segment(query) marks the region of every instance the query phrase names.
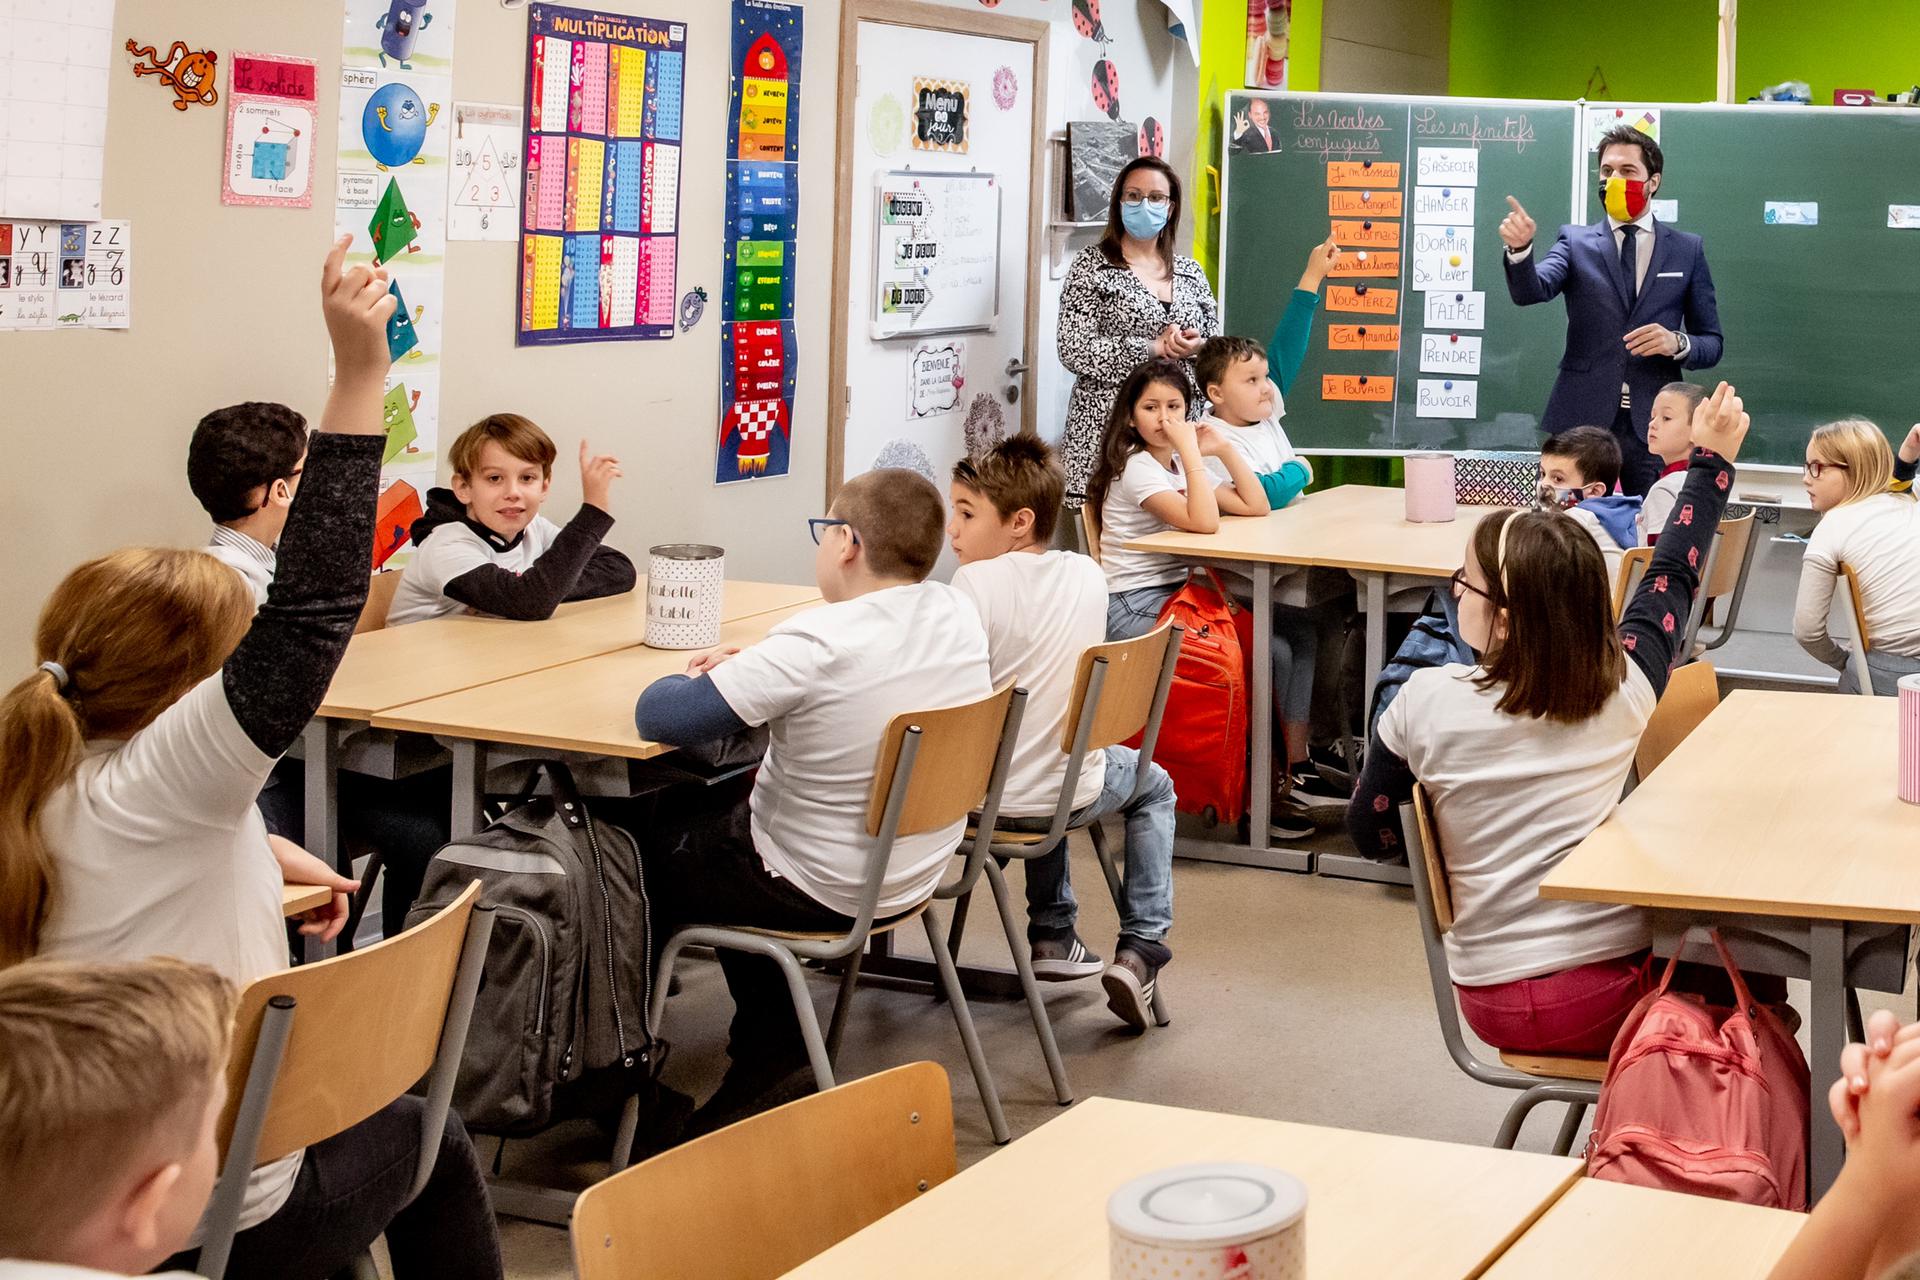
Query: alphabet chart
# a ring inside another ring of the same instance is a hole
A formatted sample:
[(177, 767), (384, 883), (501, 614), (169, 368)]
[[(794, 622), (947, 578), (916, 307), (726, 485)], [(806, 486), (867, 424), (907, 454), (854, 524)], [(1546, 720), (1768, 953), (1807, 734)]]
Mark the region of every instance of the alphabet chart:
[(674, 332), (685, 24), (539, 4), (530, 7), (520, 202), (521, 283), (517, 327), (519, 345), (670, 337)]

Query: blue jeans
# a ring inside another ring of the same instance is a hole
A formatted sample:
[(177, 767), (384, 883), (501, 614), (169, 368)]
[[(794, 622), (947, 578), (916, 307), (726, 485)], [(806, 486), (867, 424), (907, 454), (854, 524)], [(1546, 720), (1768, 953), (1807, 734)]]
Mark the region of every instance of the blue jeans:
[(1137, 638), (1154, 630), (1161, 609), (1180, 588), (1184, 582), (1173, 582), (1109, 594), (1107, 634), (1107, 642)]
[[(1311, 716), (1318, 631), (1317, 623), (1310, 610), (1277, 603), (1273, 604), (1270, 652), (1276, 710), (1283, 723), (1305, 723)], [(1108, 642), (1139, 637), (1153, 631), (1162, 608), (1184, 583), (1172, 583), (1109, 594), (1107, 638)]]
[[(1106, 765), (1101, 795), (1095, 802), (1070, 816), (1070, 826), (1075, 828), (1114, 814), (1125, 814), (1124, 872), (1120, 916), (1121, 934), (1147, 941), (1161, 941), (1172, 925), (1172, 864), (1175, 816), (1175, 794), (1170, 776), (1158, 765), (1150, 764), (1147, 785), (1137, 802), (1131, 802), (1140, 763), (1138, 751), (1116, 745), (1105, 749)], [(1078, 906), (1070, 884), (1066, 840), (1052, 851), (1025, 864), (1030, 938), (1061, 935), (1075, 926)], [(1007, 831), (1044, 832), (1050, 828), (1051, 817), (1003, 818), (996, 824)]]

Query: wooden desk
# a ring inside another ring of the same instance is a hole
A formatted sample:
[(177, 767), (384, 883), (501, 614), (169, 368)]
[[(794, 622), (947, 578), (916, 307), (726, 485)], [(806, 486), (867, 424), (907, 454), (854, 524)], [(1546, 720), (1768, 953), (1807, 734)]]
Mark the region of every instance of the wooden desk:
[[(470, 834), (477, 826), (486, 767), (485, 746), (497, 743), (641, 760), (663, 755), (673, 749), (640, 737), (634, 722), (634, 701), (647, 685), (664, 676), (683, 673), (696, 651), (659, 650), (635, 646), (375, 713), (373, 727), (431, 734), (454, 739), (454, 835)], [(721, 644), (745, 647), (765, 637), (772, 625), (815, 606), (811, 603), (730, 621), (721, 628)]]
[(328, 905), (331, 900), (333, 891), (325, 886), (287, 883), (283, 885), (283, 914), (290, 919), (312, 909)]
[(1683, 923), (1731, 923), (1764, 935), (1804, 962), (1813, 987), (1811, 1013), (1814, 1133), (1811, 1168), (1815, 1194), (1830, 1186), (1844, 1152), (1822, 1098), (1845, 1040), (1845, 990), (1869, 938), (1904, 962), (1904, 930), (1862, 928), (1871, 923), (1920, 924), (1920, 808), (1896, 798), (1897, 699), (1740, 690), (1730, 694), (1626, 801), (1542, 881), (1542, 897), (1639, 904), (1659, 909), (1655, 916)]
[(1763, 1280), (1805, 1223), (1804, 1214), (1582, 1178), (1486, 1271), (1486, 1280), (1612, 1280), (1624, 1276), (1655, 1274), (1701, 1280)]
[[(1274, 565), (1319, 566), (1347, 571), (1359, 584), (1367, 626), (1365, 698), (1368, 705), (1385, 660), (1386, 588), (1390, 573), (1445, 579), (1460, 567), (1478, 521), (1495, 508), (1460, 506), (1455, 521), (1421, 525), (1406, 520), (1404, 489), (1346, 484), (1316, 493), (1264, 517), (1223, 517), (1219, 532), (1207, 536), (1171, 530), (1126, 544), (1128, 548), (1245, 564), (1253, 581), (1254, 634), (1271, 637), (1271, 594)], [(1272, 847), (1268, 835), (1273, 764), (1271, 757), (1273, 696), (1271, 664), (1255, 661), (1253, 666), (1249, 848), (1242, 852), (1191, 852), (1221, 860), (1293, 870), (1313, 869), (1311, 855)], [(1404, 871), (1350, 855), (1325, 855), (1321, 869), (1360, 878), (1408, 883)]]
[(1270, 1164), (1299, 1176), (1308, 1187), (1307, 1274), (1315, 1280), (1455, 1280), (1476, 1275), (1577, 1179), (1582, 1165), (1573, 1159), (1426, 1141), (1093, 1097), (789, 1273), (804, 1280), (860, 1280), (909, 1274), (919, 1277), (1047, 1277), (1051, 1280), (1104, 1280), (1108, 1275), (1107, 1197), (1124, 1182), (1154, 1169), (1187, 1162), (1233, 1160)]

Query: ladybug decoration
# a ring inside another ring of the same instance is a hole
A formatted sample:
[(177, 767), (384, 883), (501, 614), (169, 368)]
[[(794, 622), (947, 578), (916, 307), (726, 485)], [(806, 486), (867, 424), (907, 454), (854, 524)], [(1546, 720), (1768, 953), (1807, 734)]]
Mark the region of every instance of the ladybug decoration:
[(1077, 31), (1088, 39), (1104, 44), (1110, 43), (1110, 38), (1104, 28), (1100, 15), (1100, 0), (1072, 0), (1072, 21)]
[(1138, 149), (1140, 155), (1164, 158), (1166, 153), (1165, 127), (1156, 119), (1150, 116), (1145, 118), (1139, 130)]
[(1101, 58), (1093, 68), (1091, 85), (1093, 104), (1112, 120), (1119, 120), (1121, 113), (1119, 94), (1119, 82), (1117, 69), (1109, 59)]

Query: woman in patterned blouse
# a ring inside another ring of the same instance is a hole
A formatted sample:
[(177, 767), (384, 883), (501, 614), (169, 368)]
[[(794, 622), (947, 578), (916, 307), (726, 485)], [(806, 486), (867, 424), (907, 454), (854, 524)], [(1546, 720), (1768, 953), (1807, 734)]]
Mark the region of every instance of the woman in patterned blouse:
[[(1143, 156), (1125, 165), (1114, 183), (1106, 228), (1100, 241), (1077, 254), (1063, 284), (1058, 325), (1058, 356), (1075, 378), (1063, 439), (1068, 508), (1078, 510), (1099, 454), (1104, 428), (1119, 385), (1138, 364), (1151, 357), (1173, 358), (1185, 364), (1192, 383), (1191, 359), (1205, 340), (1218, 333), (1218, 310), (1210, 283), (1197, 261), (1174, 253), (1181, 211), (1180, 183), (1173, 169), (1157, 157)], [(1208, 407), (1197, 386), (1189, 387), (1188, 418), (1198, 418)]]

